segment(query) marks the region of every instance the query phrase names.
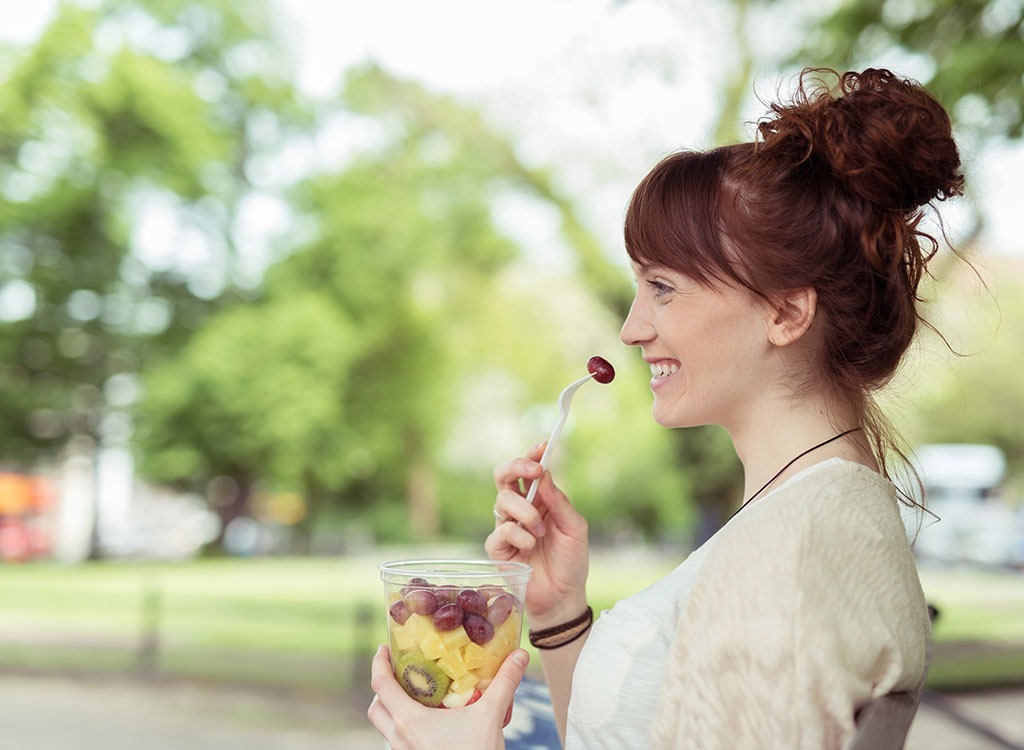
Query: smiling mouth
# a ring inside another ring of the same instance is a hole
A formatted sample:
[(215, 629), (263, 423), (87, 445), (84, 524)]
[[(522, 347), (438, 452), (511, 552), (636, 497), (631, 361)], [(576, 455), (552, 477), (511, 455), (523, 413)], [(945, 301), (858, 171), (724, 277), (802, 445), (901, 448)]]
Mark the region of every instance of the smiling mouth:
[(670, 376), (677, 372), (679, 368), (678, 364), (666, 362), (657, 362), (650, 365), (652, 377), (657, 378), (665, 378)]

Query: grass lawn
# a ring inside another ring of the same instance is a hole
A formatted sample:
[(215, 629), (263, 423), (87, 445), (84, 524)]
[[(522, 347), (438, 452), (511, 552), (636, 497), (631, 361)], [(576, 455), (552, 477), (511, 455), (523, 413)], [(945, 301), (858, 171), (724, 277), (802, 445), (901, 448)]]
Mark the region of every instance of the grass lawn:
[(929, 687), (947, 691), (1024, 684), (1024, 573), (950, 568), (926, 568), (921, 571), (922, 582), (927, 598), (940, 611), (933, 629), (935, 648), (929, 676)]
[[(78, 566), (39, 564), (0, 567), (0, 669), (138, 673), (324, 693), (346, 692), (366, 684), (369, 656), (384, 637), (383, 600), (376, 564), (380, 561), (417, 554), (407, 549), (382, 549), (363, 556), (348, 558), (281, 558), (200, 560), (178, 563), (95, 563)], [(1020, 574), (925, 570), (922, 577), (928, 599), (940, 609), (931, 684), (938, 689), (1024, 681), (1024, 579)], [(594, 555), (589, 595), (596, 611), (649, 584), (672, 568), (674, 563), (656, 555), (633, 551)], [(475, 556), (479, 551), (458, 549), (447, 551), (454, 556)]]

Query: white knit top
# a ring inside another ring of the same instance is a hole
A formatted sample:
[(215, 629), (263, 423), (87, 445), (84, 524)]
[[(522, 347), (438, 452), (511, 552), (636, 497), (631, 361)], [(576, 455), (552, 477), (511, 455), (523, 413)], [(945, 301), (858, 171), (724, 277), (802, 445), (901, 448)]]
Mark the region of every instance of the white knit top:
[(924, 668), (929, 629), (925, 602), (898, 508), (894, 487), (880, 475), (858, 464), (831, 458), (799, 474), (740, 513), (668, 577), (600, 616), (576, 666), (567, 732), (566, 748), (698, 748), (705, 749), (790, 748), (841, 749), (853, 734), (855, 710), (877, 696), (914, 687)]

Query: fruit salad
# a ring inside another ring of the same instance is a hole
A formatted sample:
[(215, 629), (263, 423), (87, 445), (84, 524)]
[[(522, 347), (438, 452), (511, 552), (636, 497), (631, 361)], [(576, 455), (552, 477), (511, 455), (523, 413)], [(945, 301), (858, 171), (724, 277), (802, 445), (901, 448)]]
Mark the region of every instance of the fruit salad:
[[(408, 578), (401, 586), (387, 585), (388, 629), (392, 665), (397, 679), (409, 695), (427, 707), (458, 708), (475, 702), (490, 683), (506, 656), (520, 645), (525, 580), (514, 585), (500, 585), (493, 582), (502, 578), (492, 575), (490, 582), (461, 579), (457, 584), (419, 576)], [(494, 566), (494, 562), (478, 564)]]

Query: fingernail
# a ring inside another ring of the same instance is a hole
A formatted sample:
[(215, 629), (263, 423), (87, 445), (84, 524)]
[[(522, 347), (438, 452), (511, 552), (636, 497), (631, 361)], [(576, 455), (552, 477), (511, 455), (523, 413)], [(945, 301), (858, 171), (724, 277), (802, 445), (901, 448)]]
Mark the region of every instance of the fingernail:
[(516, 665), (524, 669), (528, 664), (529, 660), (529, 656), (525, 651), (521, 650), (517, 650), (512, 654), (512, 658)]

